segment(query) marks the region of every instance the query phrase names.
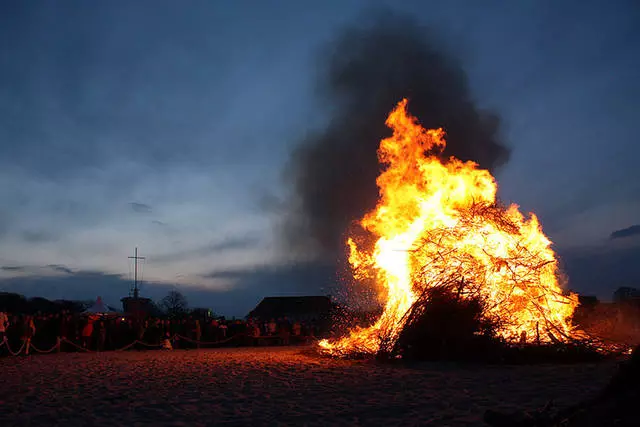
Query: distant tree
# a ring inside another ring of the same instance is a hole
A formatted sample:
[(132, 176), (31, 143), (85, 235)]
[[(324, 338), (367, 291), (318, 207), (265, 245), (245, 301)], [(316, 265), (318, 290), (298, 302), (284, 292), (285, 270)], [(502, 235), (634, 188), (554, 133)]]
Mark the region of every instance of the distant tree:
[(11, 313), (22, 313), (28, 310), (28, 303), (26, 298), (22, 295), (14, 293), (0, 292), (0, 311), (5, 311)]
[(85, 311), (85, 305), (82, 301), (68, 300), (56, 300), (55, 302), (59, 308), (59, 310), (66, 310), (72, 313), (79, 313)]
[(151, 301), (149, 302), (148, 311), (149, 315), (150, 315), (154, 317), (159, 317), (163, 315), (165, 311), (161, 305), (161, 303)]
[(28, 300), (28, 304), (30, 308), (29, 311), (32, 313), (39, 313), (37, 312), (46, 313), (54, 313), (58, 310), (58, 306), (53, 302), (45, 298), (39, 297), (33, 297)]
[(172, 289), (160, 302), (160, 307), (170, 316), (178, 316), (186, 313), (188, 308), (187, 298), (181, 293)]

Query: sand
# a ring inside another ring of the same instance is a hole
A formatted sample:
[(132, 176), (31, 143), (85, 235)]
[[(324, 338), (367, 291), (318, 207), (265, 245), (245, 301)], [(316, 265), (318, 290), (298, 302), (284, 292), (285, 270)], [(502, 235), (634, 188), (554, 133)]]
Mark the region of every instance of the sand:
[(569, 405), (592, 395), (603, 386), (615, 371), (614, 363), (553, 366), (465, 366), (425, 363), (408, 366), (384, 365), (369, 361), (350, 361), (319, 358), (298, 347), (283, 348), (248, 348), (105, 353), (101, 354), (56, 354), (25, 357), (5, 357), (0, 360), (0, 426), (45, 426), (54, 425), (99, 427), (124, 425), (185, 426), (281, 426), (300, 425), (380, 426), (401, 425), (466, 426), (483, 425), (482, 417), (486, 409), (510, 410), (540, 407), (552, 398), (558, 405)]

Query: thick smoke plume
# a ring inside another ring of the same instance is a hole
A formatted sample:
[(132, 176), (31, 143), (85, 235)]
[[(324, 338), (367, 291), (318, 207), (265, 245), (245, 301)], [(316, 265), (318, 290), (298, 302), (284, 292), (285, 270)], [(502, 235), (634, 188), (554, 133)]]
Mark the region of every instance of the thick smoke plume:
[(375, 17), (366, 24), (346, 29), (326, 48), (327, 57), (321, 58), (319, 89), (332, 116), (325, 128), (301, 141), (292, 154), (288, 177), (293, 186), (293, 213), (288, 222), (287, 233), (289, 242), (318, 256), (335, 258), (344, 252), (344, 234), (356, 220), (375, 207), (378, 196), (376, 181), (380, 168), (377, 157), (379, 141), (391, 133), (384, 123), (389, 112), (404, 97), (409, 98), (409, 109), (427, 129), (441, 127), (446, 130), (447, 148), (444, 155), (477, 162), (482, 167), (492, 170), (507, 161), (510, 152), (498, 138), (499, 121), (496, 116), (480, 110), (474, 105), (463, 68), (428, 32), (410, 20), (388, 15)]

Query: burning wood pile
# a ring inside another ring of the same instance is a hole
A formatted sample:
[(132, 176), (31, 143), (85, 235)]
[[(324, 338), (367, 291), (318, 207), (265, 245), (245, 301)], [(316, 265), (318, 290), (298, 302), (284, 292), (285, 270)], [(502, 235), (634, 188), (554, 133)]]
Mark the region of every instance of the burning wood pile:
[(363, 218), (359, 225), (376, 241), (372, 248), (357, 242), (355, 237), (349, 238), (350, 262), (357, 279), (369, 278), (375, 283), (384, 312), (371, 327), (354, 329), (344, 338), (333, 341), (320, 341), (320, 348), (327, 354), (340, 356), (397, 352), (405, 334), (432, 310), (435, 301), (454, 303), (463, 311), (457, 311), (458, 322), (466, 309), (468, 316), (468, 332), (473, 335), (485, 335), (510, 343), (566, 343), (577, 335), (569, 321), (578, 303), (577, 295), (564, 292), (560, 285), (561, 277), (551, 243), (543, 233), (535, 215), (523, 216), (516, 205), (501, 206), (496, 199), (497, 184), (489, 172), (478, 168), (475, 163), (442, 157), (446, 143), (442, 129), (426, 130), (406, 112), (407, 101), (403, 99), (390, 114), (386, 122), (394, 134), (381, 142), (378, 153), (380, 162), (387, 167), (377, 179), (380, 195), (377, 207)]

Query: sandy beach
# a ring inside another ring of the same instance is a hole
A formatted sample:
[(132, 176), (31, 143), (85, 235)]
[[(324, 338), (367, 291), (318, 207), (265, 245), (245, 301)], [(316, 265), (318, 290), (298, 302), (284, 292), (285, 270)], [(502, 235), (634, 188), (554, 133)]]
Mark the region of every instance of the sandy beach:
[(252, 348), (104, 353), (100, 354), (60, 354), (0, 359), (0, 426), (47, 426), (51, 425), (109, 427), (120, 425), (189, 426), (219, 425), (228, 426), (328, 425), (355, 426), (407, 425), (462, 426), (482, 425), (483, 412), (489, 408), (498, 409), (537, 408), (553, 398), (557, 405), (571, 404), (591, 395), (604, 385), (616, 369), (613, 363), (552, 366), (458, 366), (450, 364), (381, 365), (370, 361), (347, 361), (314, 357), (303, 347), (283, 348)]

